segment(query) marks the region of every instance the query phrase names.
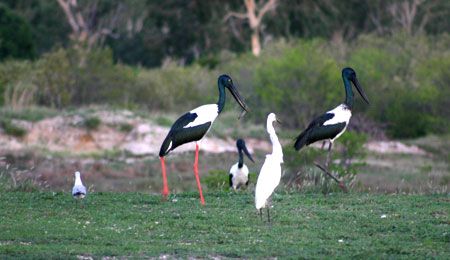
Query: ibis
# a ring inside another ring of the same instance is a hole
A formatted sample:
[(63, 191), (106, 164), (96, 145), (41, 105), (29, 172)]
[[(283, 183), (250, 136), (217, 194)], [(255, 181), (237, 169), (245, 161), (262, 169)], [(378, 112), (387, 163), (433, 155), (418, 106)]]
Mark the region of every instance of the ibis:
[(281, 165), (283, 162), (283, 155), (282, 148), (275, 131), (273, 124), (276, 121), (278, 121), (276, 115), (273, 113), (269, 113), (267, 120), (267, 131), (269, 134), (272, 145), (272, 153), (267, 155), (264, 163), (260, 171), (257, 181), (255, 191), (255, 205), (259, 213), (262, 220), (262, 208), (266, 208), (268, 221), (270, 222), (270, 215), (269, 210), (270, 206), (269, 199), (272, 194), (279, 183), (281, 178)]
[(214, 121), (224, 108), (226, 97), (226, 93), (225, 89), (229, 90), (237, 102), (242, 108), (244, 113), (248, 111), (247, 107), (241, 97), (230, 76), (226, 75), (221, 75), (218, 79), (219, 98), (217, 104), (209, 104), (198, 107), (184, 114), (175, 121), (161, 146), (159, 154), (162, 169), (163, 187), (162, 194), (164, 198), (167, 198), (169, 191), (168, 187), (164, 157), (170, 152), (179, 146), (187, 143), (194, 142), (196, 143), (196, 147), (194, 165), (194, 171), (201, 204), (204, 205), (205, 203), (203, 195), (198, 170), (198, 165), (199, 141), (206, 135)]
[(77, 199), (77, 200), (85, 198), (87, 194), (86, 188), (83, 184), (81, 178), (81, 174), (78, 170), (76, 173), (75, 171), (75, 181), (74, 185), (72, 189), (72, 194), (73, 198)]
[(239, 156), (239, 159), (237, 163), (232, 166), (229, 172), (229, 180), (230, 188), (232, 188), (236, 190), (243, 186), (248, 186), (249, 181), (248, 178), (249, 171), (247, 166), (244, 163), (244, 153), (253, 163), (254, 161), (246, 146), (245, 141), (241, 139), (238, 139), (236, 143), (237, 148)]
[(353, 84), (366, 103), (369, 104), (368, 99), (361, 86), (357, 78), (356, 73), (352, 68), (347, 67), (342, 70), (342, 77), (346, 95), (345, 102), (339, 105), (335, 108), (313, 119), (308, 126), (296, 139), (294, 146), (298, 152), (303, 146), (308, 145), (317, 141), (324, 141), (329, 140), (328, 152), (327, 156), (326, 167), (328, 167), (330, 156), (330, 152), (334, 141), (345, 132), (352, 114), (351, 111), (353, 107), (354, 95), (351, 83)]

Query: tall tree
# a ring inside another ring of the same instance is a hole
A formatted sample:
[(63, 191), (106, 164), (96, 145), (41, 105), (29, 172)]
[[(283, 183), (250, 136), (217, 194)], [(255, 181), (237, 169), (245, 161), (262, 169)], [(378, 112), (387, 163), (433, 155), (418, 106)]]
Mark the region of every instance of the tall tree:
[(35, 46), (32, 39), (31, 29), (27, 21), (2, 4), (0, 4), (0, 60), (7, 58), (18, 58), (27, 59), (34, 58), (36, 55)]
[(230, 12), (226, 15), (224, 19), (225, 21), (231, 18), (231, 17), (235, 17), (241, 19), (247, 19), (250, 27), (252, 31), (251, 40), (252, 52), (255, 56), (259, 56), (261, 51), (260, 32), (263, 16), (268, 12), (275, 9), (277, 5), (277, 0), (269, 0), (266, 2), (260, 3), (256, 3), (255, 0), (244, 0), (245, 7), (246, 9), (246, 13)]

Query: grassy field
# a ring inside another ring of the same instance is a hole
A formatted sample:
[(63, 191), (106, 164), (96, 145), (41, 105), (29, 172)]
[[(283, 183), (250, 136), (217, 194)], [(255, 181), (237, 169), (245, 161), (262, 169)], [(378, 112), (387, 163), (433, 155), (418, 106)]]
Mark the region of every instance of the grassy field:
[(68, 193), (36, 192), (0, 192), (0, 258), (70, 258), (95, 256), (141, 257), (223, 257), (228, 258), (243, 257), (254, 258), (271, 257), (316, 258), (332, 257), (343, 258), (450, 258), (450, 197), (446, 195), (374, 195), (362, 193), (332, 194), (326, 197), (318, 194), (287, 193), (281, 192), (273, 197), (272, 222), (261, 221), (253, 206), (252, 192), (219, 192), (206, 194), (207, 205), (203, 207), (199, 205), (196, 193), (184, 193), (171, 196), (168, 202), (161, 202), (160, 196), (141, 193), (91, 193), (83, 208), (76, 204)]

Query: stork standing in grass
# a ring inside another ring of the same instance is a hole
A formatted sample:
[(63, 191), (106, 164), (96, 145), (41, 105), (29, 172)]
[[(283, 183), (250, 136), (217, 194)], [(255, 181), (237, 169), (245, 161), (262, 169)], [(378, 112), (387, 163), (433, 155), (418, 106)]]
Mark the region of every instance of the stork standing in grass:
[(74, 185), (72, 189), (72, 196), (77, 200), (85, 198), (87, 194), (86, 188), (83, 184), (81, 180), (81, 174), (78, 170), (76, 173), (75, 171), (75, 181)]
[(257, 181), (255, 191), (255, 205), (257, 210), (259, 210), (260, 216), (262, 219), (262, 208), (267, 208), (267, 214), (268, 220), (270, 223), (270, 215), (269, 211), (270, 203), (268, 202), (269, 198), (272, 194), (279, 183), (281, 178), (281, 165), (283, 162), (283, 154), (281, 145), (276, 134), (275, 130), (273, 126), (273, 122), (278, 121), (275, 114), (272, 113), (268, 115), (267, 122), (267, 131), (269, 134), (273, 149), (271, 154), (266, 155), (266, 158), (259, 175)]
[[(360, 85), (355, 72), (352, 68), (344, 68), (342, 71), (342, 75), (346, 96), (345, 102), (344, 103), (314, 119), (302, 133), (297, 138), (294, 146), (297, 151), (301, 149), (303, 146), (308, 145), (317, 141), (325, 140), (329, 140), (329, 145), (325, 169), (328, 168), (330, 158), (330, 154), (333, 143), (336, 139), (344, 133), (349, 123), (354, 100), (354, 96), (351, 83), (353, 84), (366, 103), (370, 104), (361, 86)], [(323, 170), (323, 167), (319, 167)], [(326, 171), (327, 174), (330, 174)]]
[(248, 175), (249, 171), (247, 166), (244, 163), (244, 158), (243, 153), (245, 153), (249, 159), (253, 162), (255, 162), (254, 161), (245, 144), (245, 141), (241, 139), (238, 139), (236, 143), (237, 148), (239, 155), (239, 159), (238, 163), (234, 164), (231, 168), (229, 172), (229, 181), (230, 187), (236, 190), (241, 187), (245, 185), (246, 186), (248, 186), (249, 181), (248, 179)]
[(201, 140), (209, 130), (213, 122), (222, 111), (225, 104), (226, 94), (225, 89), (227, 88), (231, 93), (240, 106), (244, 109), (244, 113), (249, 110), (245, 104), (235, 86), (231, 78), (227, 75), (221, 75), (218, 79), (219, 99), (217, 104), (210, 104), (201, 106), (186, 113), (176, 120), (172, 126), (167, 136), (161, 146), (159, 154), (162, 168), (163, 186), (162, 194), (165, 199), (168, 196), (169, 192), (167, 181), (164, 157), (171, 151), (180, 145), (196, 141), (196, 148), (194, 166), (194, 172), (200, 197), (200, 201), (203, 206), (205, 204), (198, 172), (198, 158), (199, 146), (197, 141)]

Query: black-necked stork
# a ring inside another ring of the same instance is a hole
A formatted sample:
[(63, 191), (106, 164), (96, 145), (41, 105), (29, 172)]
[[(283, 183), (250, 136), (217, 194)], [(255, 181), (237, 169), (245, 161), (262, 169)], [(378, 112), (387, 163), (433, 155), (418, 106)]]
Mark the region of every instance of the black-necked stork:
[(243, 186), (248, 186), (249, 181), (248, 179), (248, 175), (249, 171), (247, 166), (244, 163), (244, 158), (243, 153), (245, 153), (249, 159), (253, 162), (255, 162), (254, 161), (246, 146), (245, 141), (241, 139), (238, 139), (236, 143), (237, 148), (239, 156), (239, 160), (238, 163), (234, 164), (231, 168), (229, 172), (229, 180), (230, 188), (232, 188), (235, 190)]
[(76, 173), (75, 171), (75, 181), (74, 185), (72, 189), (72, 194), (73, 198), (77, 199), (82, 199), (86, 197), (87, 193), (86, 188), (83, 184), (81, 180), (81, 174), (78, 170)]
[(217, 104), (209, 104), (198, 107), (186, 113), (176, 120), (172, 126), (167, 136), (161, 146), (159, 154), (162, 168), (163, 186), (162, 196), (163, 195), (165, 199), (169, 193), (167, 182), (166, 172), (164, 158), (168, 153), (177, 147), (184, 144), (195, 141), (196, 143), (196, 148), (194, 166), (194, 171), (199, 192), (201, 204), (205, 204), (198, 172), (198, 158), (199, 146), (197, 142), (203, 138), (209, 130), (214, 121), (224, 108), (226, 96), (225, 88), (229, 89), (229, 90), (238, 103), (244, 110), (244, 112), (248, 111), (247, 107), (233, 83), (232, 79), (227, 75), (221, 75), (218, 79), (219, 99)]
[(329, 140), (328, 154), (327, 158), (326, 167), (328, 167), (331, 148), (334, 141), (345, 132), (351, 117), (351, 110), (353, 106), (354, 96), (352, 89), (351, 82), (352, 82), (366, 103), (370, 104), (361, 86), (360, 85), (355, 72), (352, 68), (344, 68), (342, 71), (342, 76), (345, 88), (346, 98), (344, 103), (314, 119), (302, 133), (297, 138), (294, 146), (297, 151), (301, 149), (304, 145), (308, 145), (317, 141), (324, 140)]
[(278, 121), (274, 113), (269, 113), (267, 120), (267, 131), (269, 134), (273, 149), (271, 154), (266, 155), (265, 161), (260, 171), (257, 181), (255, 191), (255, 207), (259, 212), (262, 219), (262, 208), (267, 208), (267, 214), (268, 220), (270, 223), (270, 219), (269, 208), (270, 206), (268, 200), (280, 182), (281, 176), (281, 165), (283, 162), (283, 154), (281, 145), (276, 134), (275, 130), (273, 126), (273, 122)]

